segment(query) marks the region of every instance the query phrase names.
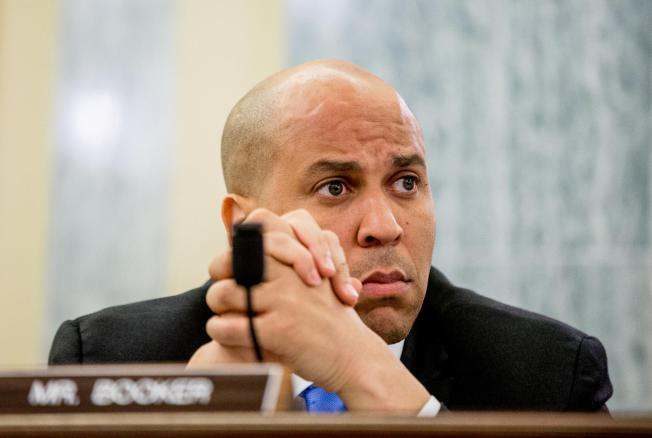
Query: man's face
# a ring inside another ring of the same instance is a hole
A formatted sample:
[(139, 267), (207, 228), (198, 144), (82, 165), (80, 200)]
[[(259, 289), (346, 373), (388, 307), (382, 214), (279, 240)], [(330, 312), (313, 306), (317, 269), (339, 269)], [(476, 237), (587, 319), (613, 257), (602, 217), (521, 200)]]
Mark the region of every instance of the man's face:
[(352, 276), (363, 281), (363, 289), (356, 310), (364, 322), (388, 343), (398, 342), (407, 335), (420, 309), (425, 294), (435, 237), (435, 222), (434, 207), (427, 176), (423, 140), (416, 121), (398, 95), (389, 87), (358, 87), (351, 84), (337, 82), (312, 88), (303, 86), (286, 94), (279, 126), (279, 146), (278, 156), (260, 199), (261, 205), (279, 214), (305, 207), (322, 227), (336, 233), (345, 252)]

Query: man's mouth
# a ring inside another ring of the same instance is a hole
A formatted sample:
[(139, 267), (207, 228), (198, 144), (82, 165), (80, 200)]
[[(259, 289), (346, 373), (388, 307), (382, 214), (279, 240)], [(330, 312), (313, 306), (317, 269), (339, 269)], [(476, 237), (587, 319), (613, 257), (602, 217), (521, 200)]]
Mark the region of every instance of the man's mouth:
[(362, 280), (362, 295), (370, 297), (381, 298), (395, 296), (404, 294), (408, 291), (411, 280), (407, 278), (403, 271), (396, 270), (386, 271), (376, 270)]

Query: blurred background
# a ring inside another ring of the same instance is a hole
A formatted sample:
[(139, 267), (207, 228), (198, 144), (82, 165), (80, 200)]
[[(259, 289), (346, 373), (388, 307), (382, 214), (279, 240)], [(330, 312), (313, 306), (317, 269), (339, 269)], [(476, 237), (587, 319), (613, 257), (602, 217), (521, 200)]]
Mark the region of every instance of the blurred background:
[(112, 305), (186, 291), (203, 283), (210, 258), (227, 245), (218, 207), (225, 192), (219, 161), (219, 137), (229, 108), (255, 83), (281, 68), (317, 58), (332, 57), (354, 61), (396, 86), (423, 125), (438, 217), (438, 238), (433, 261), (453, 282), (502, 301), (557, 318), (600, 338), (606, 346), (615, 393), (609, 405), (615, 411), (652, 410), (652, 2), (647, 0), (500, 1), (281, 0), (239, 1), (180, 0), (0, 0), (0, 366), (25, 367), (44, 363), (55, 330), (62, 321)]

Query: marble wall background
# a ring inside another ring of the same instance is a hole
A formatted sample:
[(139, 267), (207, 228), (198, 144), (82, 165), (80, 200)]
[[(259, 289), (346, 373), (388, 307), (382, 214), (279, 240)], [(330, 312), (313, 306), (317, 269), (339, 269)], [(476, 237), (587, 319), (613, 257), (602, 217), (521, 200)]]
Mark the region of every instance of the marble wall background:
[(172, 136), (170, 118), (173, 113), (172, 0), (114, 0), (108, 1), (62, 0), (60, 4), (58, 69), (55, 106), (56, 124), (51, 210), (49, 262), (46, 297), (45, 349), (48, 349), (55, 330), (62, 321), (95, 311), (105, 307), (161, 295), (164, 290), (169, 197), (167, 186)]
[(438, 241), (433, 260), (455, 282), (495, 298), (558, 318), (600, 338), (606, 346), (615, 393), (609, 405), (613, 409), (652, 409), (652, 2), (646, 1), (510, 1), (436, 0), (424, 1), (360, 0), (289, 0), (287, 7), (289, 65), (324, 57), (346, 58), (378, 74), (398, 89), (422, 123), (429, 150), (429, 169), (438, 211)]

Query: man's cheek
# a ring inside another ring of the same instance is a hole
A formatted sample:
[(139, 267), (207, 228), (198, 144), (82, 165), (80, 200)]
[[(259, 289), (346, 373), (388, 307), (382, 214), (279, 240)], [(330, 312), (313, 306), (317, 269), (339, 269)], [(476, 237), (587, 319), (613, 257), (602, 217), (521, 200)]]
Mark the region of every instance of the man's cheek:
[(326, 210), (318, 209), (313, 209), (309, 211), (320, 227), (334, 232), (338, 237), (342, 246), (345, 239), (346, 230), (350, 230), (355, 229), (347, 218), (346, 214), (336, 209), (331, 209)]

